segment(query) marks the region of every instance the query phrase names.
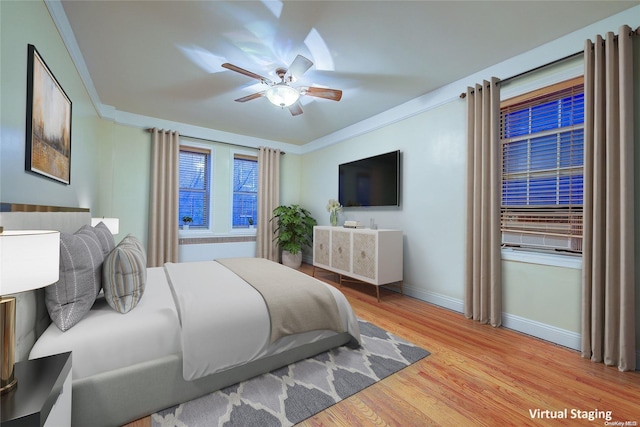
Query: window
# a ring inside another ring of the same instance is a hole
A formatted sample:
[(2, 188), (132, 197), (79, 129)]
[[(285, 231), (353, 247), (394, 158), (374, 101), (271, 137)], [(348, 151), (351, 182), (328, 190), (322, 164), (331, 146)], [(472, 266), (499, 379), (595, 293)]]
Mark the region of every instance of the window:
[(503, 245), (531, 248), (540, 248), (572, 252), (582, 252), (584, 110), (583, 77), (581, 77), (503, 102), (501, 108), (502, 180), (502, 197), (501, 220)]
[(234, 154), (233, 170), (233, 195), (232, 218), (232, 228), (248, 228), (257, 221), (257, 204), (258, 176), (257, 157), (240, 154)]
[(188, 225), (193, 228), (208, 229), (210, 220), (210, 172), (211, 153), (209, 150), (192, 147), (181, 146), (179, 157), (179, 220), (182, 225), (182, 218), (188, 216), (192, 218), (193, 222)]

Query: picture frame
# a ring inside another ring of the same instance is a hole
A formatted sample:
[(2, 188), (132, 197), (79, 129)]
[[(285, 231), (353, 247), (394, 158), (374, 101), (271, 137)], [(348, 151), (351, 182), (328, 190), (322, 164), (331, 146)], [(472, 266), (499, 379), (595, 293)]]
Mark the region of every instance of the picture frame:
[(26, 140), (25, 170), (67, 185), (71, 184), (71, 134), (72, 102), (47, 65), (34, 45), (28, 44), (27, 79)]

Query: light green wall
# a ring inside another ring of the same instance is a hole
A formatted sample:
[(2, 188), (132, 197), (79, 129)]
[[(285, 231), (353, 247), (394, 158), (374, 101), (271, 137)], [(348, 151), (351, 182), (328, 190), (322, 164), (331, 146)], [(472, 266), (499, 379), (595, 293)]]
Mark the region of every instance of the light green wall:
[[(107, 123), (105, 139), (100, 147), (100, 181), (98, 190), (101, 208), (98, 216), (114, 216), (120, 218), (120, 239), (130, 233), (138, 237), (146, 245), (148, 235), (147, 222), (149, 211), (149, 197), (151, 154), (151, 135), (143, 129), (111, 123)], [(211, 148), (213, 153), (213, 234), (219, 236), (231, 234), (231, 199), (232, 159), (235, 152), (250, 154), (257, 154), (257, 149), (237, 147), (228, 144), (209, 142), (182, 137), (182, 143)], [(300, 155), (287, 154), (281, 157), (281, 202), (286, 204), (298, 202), (300, 193)]]
[[(39, 1), (0, 1), (0, 177), (0, 201), (18, 203), (98, 208), (99, 144), (104, 138), (109, 126), (98, 117), (81, 80), (44, 3)], [(26, 84), (27, 66), (27, 44), (34, 44), (41, 55), (72, 102), (71, 185), (65, 185), (25, 171)]]
[(577, 269), (510, 261), (503, 261), (502, 265), (503, 283), (503, 312), (572, 332), (580, 334), (581, 296), (581, 270)]
[[(302, 202), (318, 217), (321, 224), (329, 224), (325, 206), (328, 199), (337, 197), (338, 164), (376, 154), (398, 149), (402, 150), (402, 206), (397, 208), (345, 210), (339, 221), (347, 219), (359, 220), (366, 226), (373, 217), (380, 227), (402, 229), (404, 233), (404, 269), (405, 289), (413, 296), (461, 311), (464, 297), (464, 275), (466, 143), (466, 113), (464, 101), (454, 100), (423, 113), (345, 141), (304, 155), (302, 161)], [(549, 326), (570, 339), (580, 333), (581, 299), (581, 270), (577, 269), (503, 260), (503, 310), (511, 319)], [(563, 72), (582, 63), (580, 57), (553, 69), (530, 75), (517, 84), (528, 85), (537, 79), (545, 80), (551, 73)], [(636, 318), (639, 350), (640, 339), (640, 287), (637, 283), (636, 302), (639, 314)], [(640, 119), (636, 119), (637, 163), (640, 164)], [(636, 117), (640, 117), (640, 96), (636, 93)], [(636, 233), (640, 237), (640, 215), (636, 215)], [(637, 168), (636, 186), (640, 189), (640, 168)], [(640, 272), (640, 252), (638, 250), (636, 266)], [(636, 77), (636, 92), (640, 83), (640, 77)]]
[[(370, 217), (382, 228), (401, 228), (404, 233), (404, 286), (408, 293), (418, 298), (461, 310), (464, 297), (464, 282), (466, 191), (466, 108), (464, 100), (455, 100), (415, 116), (341, 143), (304, 155), (302, 162), (302, 203), (310, 208), (321, 224), (328, 225), (328, 214), (324, 207), (329, 198), (337, 198), (338, 164), (352, 160), (398, 149), (402, 151), (402, 191), (400, 208), (345, 209), (339, 220), (354, 219), (368, 226)], [(580, 333), (580, 270), (503, 260), (503, 280), (504, 312), (517, 317), (575, 333)]]
[(394, 228), (404, 230), (404, 288), (417, 297), (429, 300), (435, 294), (458, 300), (463, 299), (465, 225), (466, 203), (465, 198), (466, 178), (465, 101), (457, 100), (439, 107), (335, 145), (304, 155), (302, 165), (303, 204), (309, 208), (322, 225), (329, 225), (329, 215), (324, 207), (329, 199), (338, 197), (338, 164), (398, 149), (402, 152), (401, 207), (344, 209), (339, 218), (339, 224), (346, 220), (356, 220), (368, 227), (371, 217), (380, 228)]
[(100, 171), (101, 179), (97, 190), (100, 197), (100, 209), (95, 214), (96, 216), (115, 217), (119, 218), (120, 224), (120, 230), (115, 240), (123, 238), (128, 234), (132, 234), (138, 238), (146, 245), (148, 232), (149, 194), (151, 138), (149, 133), (141, 129), (109, 123), (109, 132), (106, 138), (101, 142), (100, 159)]
[[(95, 216), (115, 216), (120, 218), (120, 238), (129, 232), (147, 241), (148, 196), (150, 161), (150, 136), (144, 130), (116, 124), (100, 119), (94, 109), (77, 72), (43, 2), (2, 0), (0, 6), (0, 201), (7, 202), (90, 207)], [(337, 197), (337, 167), (339, 163), (397, 149), (403, 151), (402, 204), (401, 208), (346, 210), (341, 219), (355, 219), (367, 224), (372, 217), (380, 227), (404, 229), (405, 234), (404, 257), (405, 288), (416, 297), (451, 306), (463, 300), (464, 260), (464, 235), (466, 154), (464, 101), (456, 100), (428, 111), (332, 146), (300, 156), (288, 153), (281, 160), (281, 204), (299, 203), (309, 209), (321, 224), (328, 224), (326, 200)], [(62, 185), (24, 171), (27, 43), (35, 45), (73, 102), (71, 186)], [(579, 332), (580, 270), (505, 261), (503, 265), (504, 281), (504, 308), (506, 313), (573, 332)], [(640, 142), (640, 83), (636, 85), (636, 140)], [(640, 42), (635, 38), (636, 76), (640, 76)], [(638, 274), (635, 306), (640, 314), (640, 278)], [(636, 215), (636, 237), (640, 243), (640, 215)], [(637, 342), (640, 349), (640, 316), (637, 316)], [(640, 168), (636, 168), (636, 188), (640, 188)], [(636, 163), (640, 165), (640, 144), (636, 145)], [(637, 268), (640, 272), (640, 251), (636, 251)], [(636, 211), (640, 212), (639, 197)]]
[(301, 156), (295, 154), (287, 153), (281, 157), (280, 174), (281, 183), (280, 192), (280, 204), (287, 205), (299, 203), (302, 198), (303, 190), (307, 192), (305, 183), (301, 181), (302, 171), (302, 165)]

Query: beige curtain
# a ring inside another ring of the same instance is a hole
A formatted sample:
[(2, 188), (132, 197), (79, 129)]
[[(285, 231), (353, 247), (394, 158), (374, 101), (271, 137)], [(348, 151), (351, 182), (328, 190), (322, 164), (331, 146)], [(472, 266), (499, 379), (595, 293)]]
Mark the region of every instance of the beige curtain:
[(582, 356), (607, 365), (617, 365), (621, 371), (634, 370), (636, 356), (634, 298), (635, 275), (634, 266), (634, 167), (633, 56), (631, 29), (624, 25), (619, 31), (619, 36), (609, 33), (604, 41), (599, 35), (594, 42), (587, 40), (585, 46), (585, 116), (584, 217), (582, 328)]
[(179, 133), (174, 131), (164, 131), (155, 128), (151, 130), (152, 140), (149, 227), (147, 262), (148, 267), (162, 266), (166, 262), (178, 262), (178, 230), (179, 222), (178, 218), (179, 196)]
[(498, 79), (492, 78), (490, 82), (485, 81), (480, 85), (467, 89), (467, 140), (468, 144), (467, 167), (467, 199), (465, 287), (465, 317), (497, 327), (501, 325), (502, 309), (500, 209), (501, 197), (501, 155), (499, 133), (500, 100)]
[(273, 241), (276, 224), (271, 219), (273, 214), (273, 210), (279, 205), (280, 173), (280, 161), (281, 151), (277, 149), (273, 149), (265, 147), (260, 147), (258, 155), (258, 215), (256, 243), (256, 256), (260, 258), (265, 258), (277, 262), (279, 259), (279, 253), (277, 243)]

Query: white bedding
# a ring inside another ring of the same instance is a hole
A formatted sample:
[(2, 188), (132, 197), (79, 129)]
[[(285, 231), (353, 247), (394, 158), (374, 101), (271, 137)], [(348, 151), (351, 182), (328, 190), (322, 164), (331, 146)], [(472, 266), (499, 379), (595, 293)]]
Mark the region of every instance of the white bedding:
[[(227, 369), (273, 354), (277, 354), (294, 346), (308, 342), (314, 342), (332, 335), (337, 335), (335, 331), (324, 330), (286, 336), (269, 345), (271, 331), (269, 313), (262, 297), (254, 288), (234, 273), (218, 262), (168, 263), (164, 265), (178, 304), (182, 328), (183, 364), (183, 375), (185, 380), (192, 380)], [(326, 286), (332, 293), (337, 303), (344, 330), (348, 331), (355, 339), (359, 341), (359, 332), (357, 320), (344, 296), (338, 290), (317, 280), (319, 286)], [(241, 316), (237, 315), (241, 308)], [(219, 326), (212, 329), (211, 325)]]
[(126, 314), (118, 313), (108, 305), (103, 297), (99, 297), (90, 312), (77, 324), (64, 333), (52, 323), (36, 342), (29, 355), (30, 359), (73, 350), (73, 379), (78, 379), (168, 355), (181, 353), (180, 330), (177, 312), (162, 267), (147, 269), (147, 283), (143, 297), (135, 308)]
[[(305, 343), (317, 341), (336, 334), (332, 331), (314, 331), (285, 337), (269, 346), (270, 325), (268, 312), (259, 293), (236, 275), (216, 262), (173, 264), (193, 273), (193, 287), (197, 289), (193, 297), (179, 297), (182, 314), (181, 321), (193, 326), (194, 334), (183, 334), (171, 290), (162, 267), (148, 269), (147, 285), (140, 303), (128, 313), (120, 314), (107, 305), (103, 298), (98, 299), (88, 315), (74, 327), (63, 333), (54, 324), (50, 325), (34, 346), (29, 355), (31, 359), (66, 351), (73, 351), (73, 380), (182, 352), (182, 347), (190, 348), (189, 357), (183, 356), (183, 375), (186, 380), (194, 379), (270, 355), (277, 354)], [(336, 299), (344, 327), (355, 339), (360, 340), (357, 320), (344, 295), (334, 288), (318, 281), (323, 286), (327, 286)], [(209, 301), (211, 304), (197, 305), (196, 301)], [(204, 287), (201, 278), (209, 276)]]

